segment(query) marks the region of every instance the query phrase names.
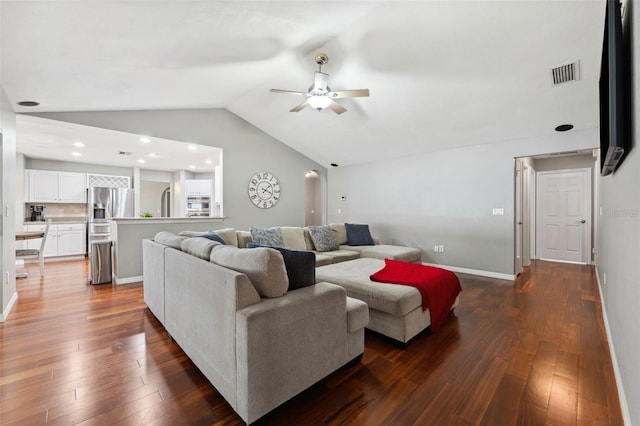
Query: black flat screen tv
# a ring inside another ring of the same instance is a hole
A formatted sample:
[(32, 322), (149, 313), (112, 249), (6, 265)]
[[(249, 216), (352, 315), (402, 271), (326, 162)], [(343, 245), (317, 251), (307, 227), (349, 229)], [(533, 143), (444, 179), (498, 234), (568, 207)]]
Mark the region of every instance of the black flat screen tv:
[(630, 102), (628, 79), (628, 49), (624, 38), (621, 5), (619, 0), (606, 0), (605, 20), (599, 92), (600, 116), (600, 139), (601, 175), (605, 176), (614, 172), (623, 160), (625, 152), (630, 147), (628, 141), (629, 133), (627, 127), (629, 123)]

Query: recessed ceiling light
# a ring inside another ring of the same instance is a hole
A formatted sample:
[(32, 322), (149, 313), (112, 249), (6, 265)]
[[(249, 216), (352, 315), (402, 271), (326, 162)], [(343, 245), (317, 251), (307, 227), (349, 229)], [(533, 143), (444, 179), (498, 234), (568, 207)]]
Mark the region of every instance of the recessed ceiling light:
[(16, 103), (18, 104), (16, 105), (27, 107), (32, 107), (39, 106), (40, 104), (39, 102), (33, 101), (21, 101)]
[(137, 162), (140, 163), (145, 163), (145, 160), (143, 159), (138, 159)]
[(197, 148), (195, 145), (190, 145), (189, 144), (188, 149), (193, 151), (198, 149)]
[(197, 167), (194, 165), (190, 165), (189, 167), (190, 169), (194, 169)]
[(212, 164), (212, 160), (205, 160), (205, 163), (208, 164)]
[(151, 139), (147, 137), (141, 137), (139, 140), (140, 142), (145, 143), (150, 143), (151, 141)]
[(71, 155), (76, 156), (81, 156), (81, 153), (77, 152), (72, 152)]
[(563, 124), (556, 127), (555, 130), (559, 132), (569, 131), (569, 130), (573, 129), (574, 126), (571, 124)]
[(85, 147), (85, 144), (79, 141), (75, 142), (72, 144), (77, 147)]
[(148, 153), (147, 156), (150, 157), (157, 157), (157, 154), (155, 153)]

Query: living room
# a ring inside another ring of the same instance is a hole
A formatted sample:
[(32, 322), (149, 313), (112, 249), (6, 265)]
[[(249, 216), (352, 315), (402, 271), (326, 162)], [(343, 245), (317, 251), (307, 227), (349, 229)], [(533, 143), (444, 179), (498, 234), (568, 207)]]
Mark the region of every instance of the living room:
[[(458, 122), (447, 135), (417, 131), (419, 121), (435, 126), (436, 110), (470, 109), (468, 97), (479, 96), (478, 92), (454, 91), (456, 81), (439, 89), (423, 83), (400, 84), (418, 69), (442, 67), (442, 61), (428, 60), (444, 53), (424, 55), (424, 62), (411, 63), (409, 53), (400, 51), (393, 61), (389, 60), (391, 22), (384, 26), (378, 14), (380, 32), (368, 34), (376, 43), (359, 53), (360, 65), (350, 64), (340, 50), (354, 43), (353, 35), (326, 42), (311, 40), (308, 48), (324, 47), (331, 60), (324, 68), (338, 89), (370, 87), (371, 97), (343, 101), (348, 110), (344, 115), (306, 110), (303, 117), (288, 112), (298, 99), (267, 93), (273, 87), (296, 90), (306, 88), (316, 67), (312, 55), (300, 55), (292, 71), (290, 59), (269, 62), (269, 74), (287, 73), (280, 78), (259, 81), (221, 74), (204, 80), (220, 92), (223, 87), (215, 80), (230, 81), (262, 95), (244, 95), (223, 107), (197, 103), (189, 107), (171, 105), (167, 99), (180, 97), (181, 89), (172, 89), (154, 102), (144, 100), (128, 109), (105, 103), (99, 107), (85, 107), (68, 97), (67, 104), (49, 108), (41, 94), (33, 92), (9, 93), (16, 75), (6, 71), (14, 57), (5, 55), (5, 47), (17, 35), (16, 23), (6, 22), (13, 16), (28, 16), (32, 12), (5, 1), (0, 8), (3, 21), (2, 125), (3, 135), (3, 205), (7, 213), (3, 217), (3, 313), (6, 320), (12, 317), (10, 306), (16, 292), (14, 273), (14, 234), (17, 229), (13, 212), (19, 211), (14, 199), (16, 130), (14, 114), (31, 113), (45, 118), (222, 147), (224, 151), (225, 181), (225, 226), (246, 229), (250, 226), (302, 225), (303, 174), (309, 170), (318, 170), (326, 185), (326, 223), (353, 221), (370, 224), (378, 235), (390, 242), (421, 248), (427, 262), (505, 276), (514, 276), (514, 158), (551, 153), (598, 148), (597, 93), (604, 3), (592, 2), (573, 7), (596, 11), (582, 13), (571, 9), (572, 34), (587, 34), (590, 56), (580, 55), (583, 74), (580, 83), (591, 87), (569, 95), (569, 103), (545, 86), (546, 99), (529, 102), (516, 83), (504, 87), (518, 96), (500, 110), (476, 117), (475, 122)], [(632, 254), (638, 246), (637, 217), (637, 154), (632, 150), (613, 176), (595, 178), (598, 198), (594, 214), (599, 216), (594, 261), (598, 274), (612, 343), (629, 414), (627, 422), (638, 421), (640, 371), (634, 365), (640, 351), (633, 326), (639, 317), (634, 306), (638, 273)], [(259, 210), (247, 205), (246, 186), (250, 175), (261, 170), (274, 172), (282, 183), (284, 194), (276, 208)], [(524, 127), (559, 98), (557, 113), (548, 115), (544, 136), (531, 131), (528, 137), (501, 127), (510, 124), (506, 111), (539, 101), (538, 110), (523, 112), (513, 127)], [(416, 112), (399, 105), (402, 117), (395, 126), (384, 127), (387, 118), (377, 111), (376, 96), (392, 103), (404, 103), (404, 97), (396, 99), (388, 93), (410, 93), (414, 87), (419, 101)], [(582, 102), (591, 106), (571, 132), (555, 133), (552, 128), (574, 118), (569, 112)], [(339, 24), (347, 26), (376, 6), (368, 4), (359, 9), (349, 2), (351, 9), (345, 11)], [(401, 74), (379, 84), (365, 79), (362, 62), (379, 73)], [(492, 130), (483, 138), (464, 140), (463, 129), (491, 124)], [(454, 92), (447, 104), (426, 102), (440, 90)], [(41, 110), (16, 107), (16, 102), (28, 99), (41, 100)], [(390, 143), (369, 150), (367, 142), (377, 132)], [(417, 147), (432, 140), (437, 144), (413, 152), (400, 143), (410, 139)], [(477, 11), (467, 3), (458, 3), (453, 15)], [(633, 2), (625, 2), (630, 22), (638, 16)], [(519, 15), (512, 25), (540, 25)], [(455, 40), (459, 24), (450, 23), (449, 39)], [(491, 15), (501, 8), (495, 2), (480, 16)], [(576, 58), (549, 59), (549, 66)], [(505, 216), (492, 216), (493, 208), (503, 208)], [(262, 52), (252, 53), (259, 57), (273, 47), (265, 42)], [(216, 60), (206, 57), (186, 57), (186, 61)], [(488, 108), (495, 93), (481, 99)], [(445, 245), (444, 253), (434, 253), (434, 245)], [(634, 64), (638, 64), (637, 46), (632, 46)], [(516, 50), (533, 49), (533, 41)], [(556, 42), (535, 40), (543, 47)], [(484, 91), (491, 92), (495, 86), (487, 82)], [(599, 210), (621, 214), (599, 215)], [(506, 62), (519, 63), (519, 55)], [(195, 54), (189, 48), (179, 55)], [(107, 76), (96, 74), (96, 83)], [(318, 16), (326, 12), (319, 5)], [(468, 75), (455, 78), (472, 80)], [(155, 87), (157, 93), (168, 89)]]

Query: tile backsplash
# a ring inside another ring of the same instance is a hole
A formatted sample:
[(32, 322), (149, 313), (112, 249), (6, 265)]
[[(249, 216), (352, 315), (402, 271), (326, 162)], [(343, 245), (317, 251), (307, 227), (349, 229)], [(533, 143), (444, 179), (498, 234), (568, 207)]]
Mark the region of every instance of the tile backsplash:
[(57, 218), (61, 217), (86, 219), (87, 215), (87, 209), (86, 204), (58, 203), (25, 203), (25, 212), (24, 217), (28, 219), (31, 215), (30, 206), (35, 205), (41, 205), (45, 206), (45, 218)]

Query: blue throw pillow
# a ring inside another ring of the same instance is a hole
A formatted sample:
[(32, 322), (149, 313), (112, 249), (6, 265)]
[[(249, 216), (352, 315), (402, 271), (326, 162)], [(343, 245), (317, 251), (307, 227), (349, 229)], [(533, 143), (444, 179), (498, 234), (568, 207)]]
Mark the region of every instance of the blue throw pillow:
[[(308, 251), (292, 250), (279, 247), (268, 247), (280, 251), (283, 257), (289, 281), (289, 285), (288, 290), (293, 290), (313, 285), (315, 284), (315, 253)], [(252, 243), (248, 243), (246, 248), (265, 247)]]
[(308, 228), (312, 240), (317, 251), (322, 252), (330, 251), (339, 250), (339, 245), (336, 238), (334, 231), (329, 225), (316, 227), (312, 226)]
[(207, 238), (207, 239), (218, 242), (224, 245), (226, 245), (227, 244), (223, 238), (218, 234), (216, 232), (210, 231), (204, 234), (197, 235), (197, 237)]
[(370, 233), (369, 226), (365, 224), (353, 224), (345, 223), (345, 226), (347, 235), (348, 245), (353, 246), (374, 245), (373, 239)]
[(263, 246), (278, 247), (284, 247), (285, 245), (283, 236), (280, 228), (260, 228), (250, 227), (250, 231), (252, 238), (252, 242), (257, 245)]

